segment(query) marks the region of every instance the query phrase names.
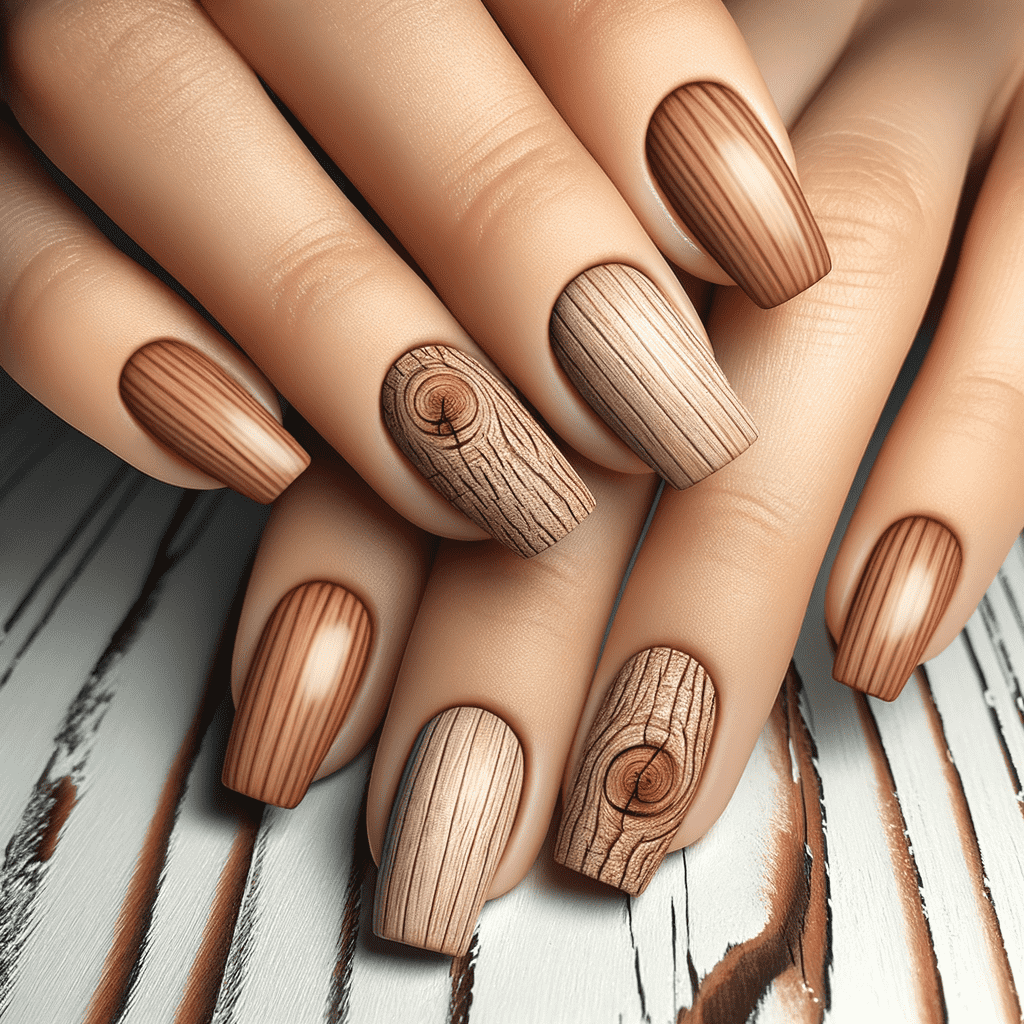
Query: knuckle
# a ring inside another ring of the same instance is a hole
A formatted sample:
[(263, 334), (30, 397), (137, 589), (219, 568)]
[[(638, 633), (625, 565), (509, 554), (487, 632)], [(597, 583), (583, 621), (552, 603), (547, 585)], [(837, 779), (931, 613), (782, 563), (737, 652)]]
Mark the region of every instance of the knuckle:
[(979, 368), (944, 383), (940, 401), (939, 414), (947, 428), (980, 449), (992, 447), (1018, 452), (1024, 437), (1024, 391), (1010, 368), (989, 367)]

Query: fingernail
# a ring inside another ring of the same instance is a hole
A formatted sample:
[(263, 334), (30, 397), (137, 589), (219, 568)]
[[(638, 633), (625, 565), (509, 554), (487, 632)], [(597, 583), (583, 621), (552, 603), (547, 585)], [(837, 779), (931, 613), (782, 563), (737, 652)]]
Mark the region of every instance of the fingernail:
[(120, 377), (120, 393), (127, 408), (150, 435), (197, 468), (244, 495), (264, 504), (272, 501), (309, 465), (309, 456), (267, 410), (212, 360), (191, 345), (162, 339), (148, 344), (134, 353), (125, 366)]
[(682, 86), (664, 99), (651, 119), (647, 136), (647, 156), (653, 175), (682, 223), (753, 301), (763, 308), (773, 307), (805, 290), (828, 273), (832, 266), (827, 248), (794, 174), (758, 118), (737, 94), (717, 83), (703, 82)]
[(222, 778), (226, 787), (281, 807), (293, 807), (300, 802), (337, 734), (354, 697), (368, 657), (372, 629), (369, 615), (363, 603), (345, 588), (326, 582), (310, 582), (291, 589), (279, 602), (264, 629), (243, 688), (231, 731)]
[(686, 488), (731, 462), (757, 438), (756, 428), (709, 351), (702, 326), (694, 313), (692, 324), (684, 321), (645, 275), (629, 266), (614, 264), (594, 267), (574, 278), (556, 302), (550, 322), (551, 343), (558, 361), (580, 393), (608, 426), (643, 460), (675, 487)]
[(696, 791), (704, 765), (716, 717), (716, 693), (711, 679), (698, 661), (672, 648), (654, 647), (632, 657), (619, 672), (588, 735), (587, 744), (564, 809), (554, 857), (562, 865), (635, 896), (643, 892), (657, 871)]
[(879, 539), (864, 569), (840, 638), (833, 669), (833, 678), (863, 692), (891, 702), (899, 695), (918, 663), (950, 601), (959, 578), (962, 559), (961, 547), (953, 533), (941, 523), (923, 516), (912, 516), (892, 524)]
[(377, 936), (454, 956), (466, 954), (478, 917), (516, 816), (523, 782), (523, 753), (514, 733), (498, 716), (478, 708), (458, 707), (439, 714), (423, 728), (408, 759), (391, 814), (378, 876), (373, 927)]
[(512, 392), (478, 362), (454, 348), (427, 345), (403, 355), (389, 370), (382, 389), (382, 407), (386, 426), (401, 450), (437, 491), (493, 537), (525, 557), (531, 557), (557, 542), (586, 518), (596, 505), (592, 494), (573, 468)]

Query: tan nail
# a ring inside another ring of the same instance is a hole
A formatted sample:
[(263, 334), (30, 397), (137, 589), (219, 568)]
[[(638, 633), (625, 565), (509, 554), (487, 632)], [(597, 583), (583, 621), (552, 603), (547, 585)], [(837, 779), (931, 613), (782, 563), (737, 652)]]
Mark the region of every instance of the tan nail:
[(774, 307), (813, 285), (832, 269), (828, 250), (795, 177), (762, 123), (740, 97), (717, 83), (703, 82), (683, 86), (665, 98), (652, 117), (647, 134), (647, 156), (653, 175), (682, 223), (753, 301), (764, 308)]
[(526, 558), (541, 552), (573, 530), (594, 509), (594, 498), (578, 474), (511, 391), (474, 359), (453, 348), (428, 345), (403, 355), (389, 370), (382, 389), (382, 409), (387, 428), (403, 453), (438, 491), (490, 535)]
[(229, 741), (222, 778), (227, 787), (268, 803), (292, 808), (300, 802), (341, 726), (360, 681), (369, 651), (372, 629), (369, 615), (363, 603), (345, 588), (326, 582), (309, 582), (292, 589), (279, 602), (264, 629), (242, 691)]
[(655, 875), (695, 793), (704, 765), (716, 717), (716, 696), (712, 681), (698, 661), (672, 648), (655, 647), (633, 656), (619, 672), (589, 733), (583, 757), (574, 777), (556, 841), (555, 860), (567, 867), (633, 895), (641, 894)]
[(676, 488), (685, 488), (723, 467), (747, 448), (757, 437), (756, 429), (710, 352), (702, 326), (694, 313), (692, 322), (684, 322), (648, 277), (628, 266), (613, 264), (591, 268), (573, 280), (558, 299), (550, 321), (551, 343), (558, 361), (585, 400), (610, 428), (642, 459)]
[(878, 541), (861, 576), (836, 653), (833, 675), (836, 680), (889, 702), (899, 695), (919, 661), (950, 601), (959, 578), (962, 559), (961, 548), (954, 534), (942, 524), (924, 516), (912, 516), (892, 524)]
[(189, 344), (162, 339), (135, 351), (121, 373), (120, 392), (125, 405), (147, 432), (173, 452), (211, 476), (244, 495), (264, 504), (272, 501), (309, 465), (309, 456), (267, 410), (213, 361)]
[(467, 953), (477, 919), (516, 816), (523, 782), (523, 753), (514, 733), (500, 718), (482, 709), (459, 707), (439, 714), (423, 728), (409, 757), (394, 804), (383, 849), (377, 885), (373, 929), (378, 936), (455, 956)]

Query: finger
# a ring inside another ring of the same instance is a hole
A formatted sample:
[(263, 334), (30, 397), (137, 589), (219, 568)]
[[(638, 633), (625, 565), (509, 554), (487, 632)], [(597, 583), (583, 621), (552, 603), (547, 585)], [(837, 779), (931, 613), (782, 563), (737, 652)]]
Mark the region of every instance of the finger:
[[(782, 308), (760, 313), (734, 293), (721, 294), (710, 323), (723, 365), (766, 428), (757, 447), (699, 488), (664, 495), (617, 612), (580, 726), (566, 778), (563, 818), (555, 857), (574, 869), (634, 893), (644, 890), (665, 853), (700, 837), (721, 814), (739, 778), (786, 671), (816, 574), (861, 454), (927, 304), (955, 212), (961, 182), (988, 99), (1016, 60), (1018, 26), (1009, 9), (966, 41), (958, 12), (928, 7), (896, 23), (879, 22), (835, 72), (792, 134), (809, 201), (816, 210), (835, 262), (832, 275)], [(637, 746), (655, 746), (649, 777), (641, 762), (634, 786), (638, 802), (614, 816), (596, 773)], [(649, 717), (654, 744), (634, 739)]]
[(372, 851), (380, 864), (374, 928), (383, 937), (454, 954), (466, 952), (482, 902), (511, 888), (525, 875), (543, 843), (558, 792), (561, 773), (609, 611), (654, 489), (652, 477), (621, 477), (593, 467), (583, 472), (599, 501), (597, 510), (572, 537), (527, 564), (517, 563), (495, 545), (442, 546), (428, 584), (377, 750), (368, 796), (368, 830)]
[(419, 602), (433, 549), (431, 540), (383, 504), (345, 464), (321, 445), (310, 471), (277, 502), (262, 538), (247, 590), (236, 639), (232, 669), (232, 691), (237, 709), (226, 756), (223, 781), (231, 788), (269, 803), (292, 808), (301, 800), (312, 781), (338, 769), (361, 750), (382, 719)]
[[(553, 444), (520, 406), (514, 427), (503, 431), (501, 417), (515, 403), (489, 363), (422, 281), (359, 216), (276, 110), (252, 71), (189, 0), (94, 4), (79, 0), (53, 4), (31, 1), (7, 12), (7, 70), (14, 113), (48, 155), (139, 243), (208, 308), (302, 414), (394, 508), (434, 532), (476, 540), (484, 529), (528, 555), (554, 542), (589, 512), (589, 497)], [(416, 363), (412, 406), (388, 427), (381, 415), (381, 390), (392, 371), (410, 378), (405, 358)], [(443, 415), (445, 398), (459, 411), (461, 437)], [(89, 32), (79, 31), (79, 18), (88, 19)]]
[[(688, 272), (737, 282), (757, 304), (771, 308), (807, 288), (829, 271), (829, 254), (794, 174), (795, 164), (785, 128), (739, 31), (719, 0), (700, 0), (658, 5), (601, 0), (580, 4), (486, 0), (489, 8), (560, 113), (625, 197), (661, 250)], [(718, 262), (719, 273), (697, 245)]]
[(1020, 326), (1024, 319), (1024, 214), (1021, 186), (1024, 176), (1024, 109), (1019, 98), (1008, 120), (971, 217), (951, 291), (926, 359), (873, 467), (838, 554), (827, 591), (826, 614), (833, 635), (840, 638), (834, 670), (836, 679), (883, 699), (895, 699), (918, 663), (938, 653), (953, 639), (974, 610), (1024, 524), (1024, 366), (1020, 348)]
[(224, 31), (363, 193), (422, 267), (445, 303), (559, 435), (583, 455), (613, 469), (635, 472), (643, 468), (622, 444), (677, 487), (687, 486), (731, 460), (752, 442), (755, 431), (709, 353), (704, 329), (676, 279), (617, 191), (551, 106), (478, 0), (400, 6), (372, 0), (339, 17), (333, 3), (309, 0), (297, 10), (292, 0), (263, 0), (258, 4), (211, 0), (206, 5)]
[(281, 425), (276, 394), (256, 368), (179, 297), (108, 242), (81, 211), (71, 203), (40, 168), (12, 125), (0, 120), (0, 178), (4, 187), (0, 208), (0, 363), (20, 384), (61, 417), (145, 473), (179, 486), (201, 488), (227, 485), (258, 501), (271, 502), (308, 464), (308, 456)]

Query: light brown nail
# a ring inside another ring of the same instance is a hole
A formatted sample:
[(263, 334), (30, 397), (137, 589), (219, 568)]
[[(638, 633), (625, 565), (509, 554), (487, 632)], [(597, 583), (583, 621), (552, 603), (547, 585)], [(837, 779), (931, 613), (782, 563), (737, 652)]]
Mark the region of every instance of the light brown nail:
[(382, 389), (382, 410), (387, 428), (403, 453), (444, 497), (500, 542), (527, 558), (544, 550), (574, 529), (594, 509), (594, 498), (575, 470), (509, 389), (470, 356), (450, 347), (426, 346), (403, 355), (389, 370)]
[(523, 782), (523, 753), (514, 733), (500, 718), (482, 709), (459, 707), (439, 714), (423, 728), (409, 757), (392, 810), (378, 875), (373, 928), (378, 936), (455, 956), (466, 954), (477, 919), (516, 816)]
[(345, 588), (326, 582), (308, 582), (289, 591), (278, 604), (265, 626), (243, 688), (229, 741), (222, 778), (227, 787), (260, 800), (283, 807), (295, 807), (303, 797), (342, 724), (361, 679), (369, 652), (372, 628), (369, 615), (363, 603)]
[(795, 177), (767, 131), (745, 102), (729, 89), (716, 83), (704, 82), (682, 86), (661, 102), (648, 127), (647, 156), (653, 175), (682, 223), (754, 302), (765, 308), (776, 306), (811, 286), (831, 270), (828, 249)]
[(919, 661), (950, 601), (959, 578), (962, 559), (961, 547), (952, 531), (929, 517), (911, 516), (891, 525), (878, 541), (861, 576), (837, 649), (833, 670), (834, 679), (889, 702), (899, 695)]
[(572, 281), (559, 298), (552, 313), (550, 328), (552, 346), (559, 363), (588, 404), (637, 455), (678, 489), (688, 487), (729, 463), (755, 440), (758, 432), (707, 347), (703, 328), (695, 314), (692, 323), (684, 322), (653, 283), (633, 267), (613, 264), (590, 268)]
[(636, 896), (643, 892), (656, 873), (695, 793), (704, 765), (716, 717), (716, 697), (713, 683), (701, 665), (686, 654), (667, 647), (655, 647), (633, 656), (619, 672), (589, 733), (583, 757), (574, 777), (556, 841), (555, 860), (567, 867)]
[(162, 339), (144, 346), (133, 354), (120, 375), (120, 393), (127, 408), (149, 434), (196, 467), (244, 495), (264, 504), (272, 501), (309, 465), (309, 456), (267, 410), (206, 355), (188, 344)]

